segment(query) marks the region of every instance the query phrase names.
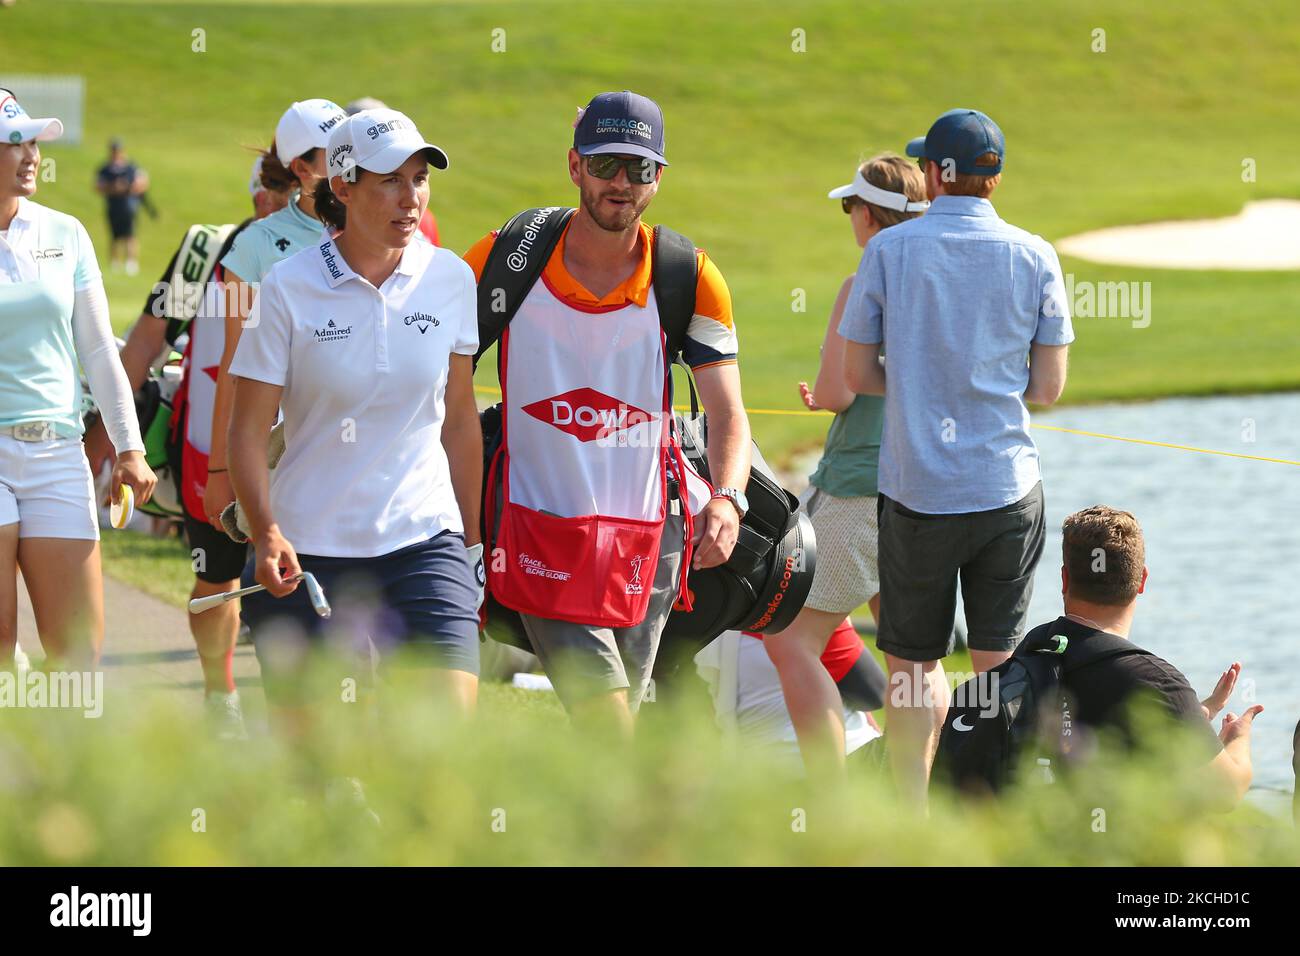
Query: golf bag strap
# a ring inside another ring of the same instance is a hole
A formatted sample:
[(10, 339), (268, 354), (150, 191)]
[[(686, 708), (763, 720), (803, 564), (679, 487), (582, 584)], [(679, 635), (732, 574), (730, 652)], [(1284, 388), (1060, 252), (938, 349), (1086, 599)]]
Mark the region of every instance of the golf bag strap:
[(240, 225), (230, 224), (221, 225), (195, 224), (189, 228), (176, 254), (166, 293), (163, 300), (163, 316), (166, 320), (165, 341), (172, 346), (188, 328), (201, 306), (208, 282), (216, 271), (221, 258), (233, 243), (234, 237), (247, 225), (246, 221)]
[(527, 209), (512, 217), (500, 230), (486, 259), (477, 288), (479, 346), (473, 360), (475, 369), (483, 354), (498, 340), (541, 274), (575, 209), (554, 206)]
[(679, 360), (689, 325), (694, 315), (697, 283), (697, 263), (695, 247), (688, 238), (665, 226), (654, 227), (653, 262), (653, 284), (660, 321), (666, 340), (666, 353), (670, 364)]

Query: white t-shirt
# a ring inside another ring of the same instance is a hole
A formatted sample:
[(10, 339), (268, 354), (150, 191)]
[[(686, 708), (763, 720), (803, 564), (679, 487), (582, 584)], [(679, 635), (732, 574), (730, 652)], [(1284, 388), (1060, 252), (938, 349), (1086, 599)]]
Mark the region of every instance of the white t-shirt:
[(271, 510), (282, 532), (298, 552), (321, 556), (374, 557), (429, 539), (442, 531), (464, 531), (441, 438), (450, 354), (473, 355), (478, 345), (476, 287), (471, 267), (447, 249), (411, 241), (394, 272), (378, 290), (351, 270), (333, 239), (325, 239), (274, 265), (265, 275), (230, 366), (232, 375), (284, 386), (281, 405), (285, 423), (286, 452), (271, 477)]

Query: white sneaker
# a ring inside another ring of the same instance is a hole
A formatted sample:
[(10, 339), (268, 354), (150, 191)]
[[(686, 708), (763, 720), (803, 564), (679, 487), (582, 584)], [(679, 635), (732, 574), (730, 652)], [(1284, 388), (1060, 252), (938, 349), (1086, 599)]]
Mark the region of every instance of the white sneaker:
[(139, 270), (138, 262), (132, 260), (128, 260), (125, 267), (125, 271), (128, 276), (134, 276), (138, 274)]
[(238, 690), (227, 694), (215, 693), (205, 695), (204, 705), (209, 725), (215, 737), (220, 740), (247, 740), (248, 736), (244, 723)]

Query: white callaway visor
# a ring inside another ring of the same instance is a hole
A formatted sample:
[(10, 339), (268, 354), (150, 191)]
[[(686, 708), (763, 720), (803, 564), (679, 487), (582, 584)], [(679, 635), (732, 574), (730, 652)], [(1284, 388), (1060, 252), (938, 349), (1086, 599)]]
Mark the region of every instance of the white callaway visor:
[(926, 210), (931, 204), (927, 201), (910, 201), (905, 194), (887, 191), (869, 183), (860, 171), (855, 175), (853, 182), (830, 191), (827, 198), (838, 199), (855, 196), (881, 207), (898, 211), (914, 212)]

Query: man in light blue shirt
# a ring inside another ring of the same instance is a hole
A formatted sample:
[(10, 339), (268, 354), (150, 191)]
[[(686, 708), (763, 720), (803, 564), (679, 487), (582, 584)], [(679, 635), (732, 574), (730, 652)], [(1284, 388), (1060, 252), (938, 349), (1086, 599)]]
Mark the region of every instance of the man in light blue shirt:
[(879, 475), (881, 612), (878, 645), (886, 654), (890, 672), (890, 760), (901, 792), (924, 800), (931, 760), (947, 713), (948, 689), (940, 660), (953, 650), (952, 635), (959, 577), (974, 668), (980, 673), (1006, 660), (1022, 635), (1036, 566), (1044, 543), (1043, 505), (1037, 450), (1029, 433), (1028, 401), (1050, 406), (1064, 388), (1066, 350), (1073, 337), (1059, 261), (1049, 242), (1000, 220), (988, 198), (1000, 182), (1006, 144), (997, 124), (977, 110), (949, 110), (906, 149), (922, 164), (932, 205), (924, 216), (883, 231), (867, 245), (839, 331), (847, 340), (845, 375), (853, 391), (886, 397)]

